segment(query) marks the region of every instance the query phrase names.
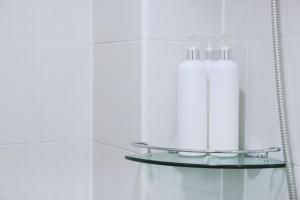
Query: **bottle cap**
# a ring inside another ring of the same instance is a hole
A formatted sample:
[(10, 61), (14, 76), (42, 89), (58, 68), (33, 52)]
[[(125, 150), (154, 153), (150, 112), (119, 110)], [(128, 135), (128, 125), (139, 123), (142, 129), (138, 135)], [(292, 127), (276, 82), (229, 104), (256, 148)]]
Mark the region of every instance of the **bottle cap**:
[(228, 34), (221, 34), (221, 47), (219, 51), (219, 59), (224, 60), (229, 60), (231, 57), (231, 50), (229, 46), (229, 41), (230, 35)]
[(216, 56), (216, 52), (214, 48), (213, 47), (213, 42), (214, 36), (210, 34), (209, 33), (206, 37), (207, 41), (207, 46), (205, 50), (205, 56), (206, 60), (215, 60)]
[(192, 48), (188, 48), (187, 51), (187, 59), (190, 60), (199, 60), (200, 58), (200, 50), (196, 47), (190, 47)]

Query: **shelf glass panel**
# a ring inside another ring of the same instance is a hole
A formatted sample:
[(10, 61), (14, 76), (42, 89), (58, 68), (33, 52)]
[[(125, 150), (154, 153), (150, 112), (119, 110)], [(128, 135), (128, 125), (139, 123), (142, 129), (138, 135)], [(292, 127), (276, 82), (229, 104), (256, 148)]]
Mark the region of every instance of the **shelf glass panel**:
[(227, 157), (203, 156), (192, 157), (188, 156), (182, 156), (176, 153), (154, 153), (150, 155), (148, 154), (138, 154), (126, 156), (125, 159), (133, 161), (143, 163), (161, 165), (182, 167), (203, 168), (212, 168), (235, 169), (250, 169), (273, 168), (281, 168), (285, 167), (285, 163), (282, 161), (266, 158), (251, 157), (243, 155), (241, 155), (234, 157)]

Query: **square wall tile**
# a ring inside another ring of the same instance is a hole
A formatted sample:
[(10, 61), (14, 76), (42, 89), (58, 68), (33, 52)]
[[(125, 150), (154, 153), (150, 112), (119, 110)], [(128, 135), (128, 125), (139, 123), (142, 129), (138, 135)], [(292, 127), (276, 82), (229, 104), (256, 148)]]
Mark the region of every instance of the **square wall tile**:
[(222, 16), (221, 11), (222, 5), (219, 0), (152, 0), (148, 0), (147, 3), (148, 8), (146, 17), (147, 23), (147, 34), (149, 39), (177, 40), (187, 40), (190, 33), (198, 33), (204, 36), (209, 33), (214, 34), (221, 32), (221, 18)]
[(293, 155), (294, 163), (300, 165), (300, 136), (299, 134), (300, 130), (300, 126), (299, 122), (300, 118), (300, 92), (299, 88), (300, 82), (299, 78), (300, 72), (299, 66), (300, 40), (298, 39), (291, 39), (287, 40), (284, 40), (283, 47), (283, 63), (285, 79), (286, 94), (287, 98), (288, 118), (288, 122), (290, 134), (290, 139), (292, 146), (292, 151)]
[(249, 5), (249, 28), (248, 39), (251, 40), (271, 40), (272, 36), (272, 32), (271, 9), (271, 4), (270, 0), (249, 0), (250, 4)]
[(0, 88), (1, 92), (0, 117), (0, 143), (4, 144), (11, 143), (24, 143), (50, 141), (83, 140), (87, 140), (92, 138), (92, 48), (88, 46), (56, 45), (5, 44), (0, 44)]
[(14, 200), (54, 200), (92, 200), (92, 143), (49, 143), (47, 144), (10, 145), (0, 145), (0, 193), (1, 199)]
[(281, 9), (280, 7), (281, 15), (281, 23), (282, 33), (285, 38), (292, 37), (300, 37), (300, 28), (299, 23), (300, 13), (299, 14), (300, 7), (300, 1), (296, 0), (283, 0), (285, 1), (280, 1), (280, 3)]
[[(275, 78), (273, 60), (273, 55), (271, 42), (250, 42), (248, 49), (248, 79), (247, 86), (248, 90), (247, 97), (247, 114), (246, 119), (247, 119), (245, 140), (246, 148), (250, 149), (261, 148), (266, 148), (274, 146), (281, 147), (279, 120), (278, 113), (276, 92), (275, 83)], [(278, 158), (281, 158), (282, 152), (277, 154), (279, 155), (271, 154)]]
[(140, 103), (141, 93), (140, 88), (141, 82), (140, 78), (141, 54), (140, 42), (127, 42), (123, 43), (117, 43), (100, 45), (96, 45), (94, 54), (95, 58), (94, 69), (94, 138), (95, 140), (125, 148), (130, 148), (130, 144), (134, 141), (138, 141), (140, 137)]
[(14, 0), (5, 0), (1, 2), (0, 11), (0, 24), (1, 28), (0, 37), (0, 41), (11, 42), (48, 42), (71, 43), (88, 43), (92, 42), (92, 10), (93, 0), (53, 0), (49, 1), (41, 0), (28, 0), (24, 1)]
[(286, 181), (285, 170), (284, 168), (279, 168), (277, 169), (251, 169), (247, 170), (246, 179), (246, 199), (265, 200), (288, 200), (287, 179)]
[(232, 35), (231, 39), (234, 41), (246, 41), (248, 33), (247, 34), (248, 28), (248, 16), (249, 4), (249, 0), (225, 0), (224, 7), (225, 13), (224, 17), (226, 18), (223, 20), (225, 24), (225, 33), (231, 34)]
[(94, 15), (93, 13), (94, 21), (94, 42), (97, 43), (115, 41), (132, 40), (136, 40), (141, 38), (141, 29), (142, 19), (141, 6), (142, 0), (96, 0), (94, 2)]
[(164, 200), (168, 199), (177, 200), (181, 200), (185, 199), (190, 200), (206, 199), (213, 200), (220, 200), (221, 194), (221, 170), (215, 169), (198, 169), (192, 168), (172, 167), (168, 166), (148, 165), (143, 165), (142, 170), (142, 199), (151, 200)]
[[(268, 0), (249, 0), (249, 10), (248, 8), (249, 16), (249, 27), (248, 40), (267, 40), (271, 39), (272, 35), (272, 31), (271, 8), (271, 2)], [(298, 25), (299, 21), (298, 22), (299, 16), (300, 3), (296, 0), (286, 0), (284, 1), (280, 1), (280, 10), (281, 26), (282, 34), (284, 38), (295, 37), (300, 37), (300, 29)], [(239, 25), (240, 31), (243, 30), (243, 24)], [(247, 0), (238, 1), (240, 5)], [(239, 36), (243, 38), (244, 34), (240, 32)], [(241, 18), (235, 16), (237, 21), (237, 19), (241, 20)], [(240, 9), (236, 9), (235, 12), (242, 10)], [(229, 2), (236, 0), (228, 0)], [(230, 8), (234, 6), (232, 4)], [(229, 22), (230, 25), (233, 22)]]
[(108, 200), (140, 200), (140, 166), (138, 163), (126, 160), (124, 155), (133, 154), (132, 152), (124, 151), (123, 150), (96, 142), (94, 142), (94, 157), (93, 155), (94, 161), (94, 171), (93, 175), (94, 179), (93, 184), (93, 192), (94, 198), (92, 199), (99, 200), (103, 199)]

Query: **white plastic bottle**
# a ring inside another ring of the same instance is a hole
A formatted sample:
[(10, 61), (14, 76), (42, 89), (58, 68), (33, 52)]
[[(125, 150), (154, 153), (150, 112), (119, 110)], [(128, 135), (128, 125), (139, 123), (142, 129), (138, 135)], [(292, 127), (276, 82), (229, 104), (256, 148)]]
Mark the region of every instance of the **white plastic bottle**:
[[(209, 150), (239, 150), (239, 76), (238, 65), (230, 59), (230, 48), (224, 42), (226, 35), (223, 35), (223, 44), (220, 50), (220, 58), (217, 62), (210, 66), (209, 73)], [(236, 154), (227, 154), (213, 154), (211, 155), (222, 157), (230, 157), (238, 155)]]
[[(179, 147), (186, 149), (199, 149), (203, 150), (207, 149), (207, 133), (208, 135), (207, 128), (208, 128), (207, 113), (208, 109), (207, 104), (207, 79), (206, 68), (204, 64), (200, 60), (200, 50), (195, 47), (188, 49), (188, 60), (181, 63), (178, 69), (178, 89), (177, 116)], [(188, 156), (201, 156), (206, 154), (198, 153), (180, 153), (181, 155)]]

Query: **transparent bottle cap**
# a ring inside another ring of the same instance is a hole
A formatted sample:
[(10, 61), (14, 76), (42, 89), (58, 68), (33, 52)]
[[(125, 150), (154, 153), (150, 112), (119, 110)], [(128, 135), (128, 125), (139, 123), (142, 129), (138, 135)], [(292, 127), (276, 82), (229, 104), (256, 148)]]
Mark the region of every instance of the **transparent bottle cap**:
[(222, 47), (219, 52), (219, 59), (223, 60), (227, 60), (231, 59), (231, 49), (228, 47)]
[(196, 47), (190, 47), (192, 48), (188, 48), (187, 53), (187, 59), (190, 60), (199, 60), (200, 58), (200, 50)]
[(220, 57), (218, 53), (217, 49), (215, 49), (211, 47), (207, 47), (205, 50), (205, 59), (208, 60), (216, 60)]
[(207, 34), (206, 37), (207, 43), (207, 47), (205, 49), (205, 59), (208, 60), (215, 60), (217, 56), (216, 57), (216, 52), (214, 46), (215, 40), (215, 36), (210, 34)]
[(231, 57), (231, 50), (229, 46), (230, 35), (228, 34), (221, 34), (221, 47), (219, 53), (219, 59), (224, 60), (229, 60)]

